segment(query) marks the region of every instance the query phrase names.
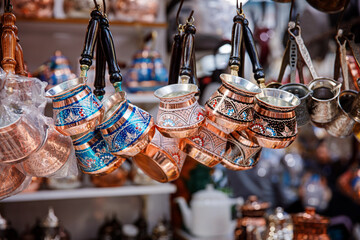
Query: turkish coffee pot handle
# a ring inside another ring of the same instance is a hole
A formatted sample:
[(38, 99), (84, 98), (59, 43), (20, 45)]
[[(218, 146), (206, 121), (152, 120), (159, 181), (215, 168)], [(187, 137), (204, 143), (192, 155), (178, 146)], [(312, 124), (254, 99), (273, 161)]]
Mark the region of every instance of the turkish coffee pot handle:
[(110, 77), (110, 81), (113, 85), (116, 91), (121, 91), (121, 87), (122, 79), (121, 71), (117, 61), (115, 49), (112, 34), (109, 28), (109, 22), (107, 18), (103, 16), (102, 16), (100, 20), (100, 29), (101, 31), (100, 38), (102, 49), (104, 53), (108, 66), (109, 73)]
[(98, 40), (96, 44), (96, 62), (95, 73), (94, 90), (93, 92), (96, 97), (101, 100), (105, 94), (105, 90), (104, 90), (106, 85), (105, 82), (106, 60), (101, 44), (101, 32), (99, 32), (98, 35)]
[(243, 40), (243, 26), (244, 16), (242, 15), (236, 15), (233, 19), (232, 35), (231, 42), (231, 54), (229, 59), (229, 63), (231, 74), (231, 75), (238, 76), (239, 74), (240, 67), (242, 63), (241, 54), (241, 48)]
[(264, 71), (260, 63), (253, 35), (249, 26), (248, 25), (248, 21), (245, 17), (244, 22), (244, 29), (245, 45), (253, 67), (253, 71), (254, 77), (258, 83), (261, 88), (265, 88), (265, 76)]
[(5, 12), (2, 16), (2, 32), (1, 37), (2, 59), (1, 63), (2, 67), (6, 73), (15, 73), (16, 63), (15, 57), (16, 53), (16, 33), (15, 35), (16, 28), (15, 24), (16, 20), (16, 16), (13, 13), (9, 12)]
[(80, 64), (81, 72), (80, 77), (85, 77), (87, 76), (87, 72), (91, 66), (94, 52), (95, 45), (97, 38), (100, 20), (102, 13), (97, 9), (96, 9), (91, 12), (91, 18), (88, 25), (85, 40), (84, 47), (81, 55)]
[(25, 69), (25, 66), (23, 58), (23, 51), (21, 46), (19, 42), (20, 41), (18, 35), (18, 31), (17, 26), (15, 30), (16, 40), (15, 58), (17, 64), (16, 65), (15, 69), (15, 73), (19, 75), (26, 76), (28, 75)]
[(294, 37), (298, 48), (299, 54), (300, 52), (301, 57), (309, 70), (310, 73), (313, 79), (317, 79), (319, 77), (318, 76), (312, 63), (311, 57), (309, 53), (301, 36), (301, 29), (299, 25), (294, 22), (290, 21), (288, 27), (288, 33), (293, 37)]
[(185, 26), (185, 33), (183, 43), (182, 56), (181, 61), (181, 65), (179, 74), (180, 78), (179, 79), (179, 83), (186, 84), (188, 84), (190, 80), (194, 75), (194, 69), (192, 69), (194, 62), (193, 58), (194, 50), (194, 38), (196, 31), (196, 29), (194, 25), (188, 22)]
[(182, 45), (183, 39), (183, 35), (181, 31), (177, 31), (179, 32), (175, 35), (174, 35), (172, 48), (170, 62), (169, 70), (168, 85), (178, 83), (179, 74), (181, 61)]

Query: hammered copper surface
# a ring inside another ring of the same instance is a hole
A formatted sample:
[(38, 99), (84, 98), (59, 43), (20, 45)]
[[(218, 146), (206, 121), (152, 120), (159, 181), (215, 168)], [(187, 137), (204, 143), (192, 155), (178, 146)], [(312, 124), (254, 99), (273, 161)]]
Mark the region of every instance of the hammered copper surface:
[(14, 166), (0, 166), (1, 173), (0, 176), (0, 198), (5, 196), (11, 193), (21, 186), (21, 185), (24, 181), (26, 176), (21, 172)]
[(42, 144), (39, 149), (24, 160), (23, 163), (24, 170), (29, 174), (33, 176), (40, 177), (45, 177), (50, 176), (57, 172), (61, 167), (65, 165), (70, 155), (72, 147), (72, 143), (71, 138), (63, 135), (58, 132), (52, 127), (50, 126), (47, 130), (46, 136)]
[(172, 181), (176, 179), (180, 176), (180, 173), (186, 157), (186, 154), (179, 150), (179, 139), (173, 138), (167, 138), (163, 136), (156, 130), (154, 137), (149, 145), (142, 151), (138, 154), (133, 157), (133, 160), (142, 171), (155, 180), (161, 182), (167, 182)]
[(29, 119), (28, 119), (23, 115), (13, 123), (9, 125), (0, 128), (0, 161), (3, 163), (14, 163), (21, 162), (24, 158), (28, 156), (32, 153), (40, 146), (42, 141), (42, 137), (39, 131)]

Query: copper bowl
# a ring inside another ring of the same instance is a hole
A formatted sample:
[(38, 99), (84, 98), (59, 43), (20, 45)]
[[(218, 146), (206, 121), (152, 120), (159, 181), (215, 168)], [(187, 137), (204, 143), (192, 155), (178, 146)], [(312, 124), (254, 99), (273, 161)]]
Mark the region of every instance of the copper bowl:
[(46, 135), (44, 140), (42, 144), (37, 151), (32, 154), (25, 159), (24, 158), (23, 164), (24, 170), (29, 174), (33, 176), (40, 177), (46, 177), (52, 175), (64, 166), (68, 159), (70, 155), (72, 147), (72, 143), (71, 138), (63, 135), (58, 132), (51, 126), (46, 129)]
[(0, 162), (8, 164), (13, 163), (17, 163), (22, 161), (36, 150), (40, 146), (42, 141), (41, 134), (31, 121), (21, 114), (17, 120), (10, 124), (5, 126), (0, 127)]

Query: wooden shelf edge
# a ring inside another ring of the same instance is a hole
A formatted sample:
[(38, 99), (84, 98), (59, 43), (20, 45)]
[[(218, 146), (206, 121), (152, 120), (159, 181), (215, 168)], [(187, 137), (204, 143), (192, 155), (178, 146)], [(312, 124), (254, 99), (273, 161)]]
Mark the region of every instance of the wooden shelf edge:
[(0, 203), (21, 202), (41, 201), (52, 200), (75, 199), (93, 198), (110, 197), (133, 196), (145, 195), (168, 194), (174, 193), (176, 190), (176, 186), (167, 182), (166, 184), (146, 185), (141, 186), (137, 185), (126, 186), (107, 188), (83, 188), (67, 190), (43, 190), (35, 192), (29, 193), (21, 193), (2, 200), (1, 199)]
[[(49, 23), (70, 24), (88, 24), (89, 20), (89, 19), (66, 18), (65, 19), (47, 18), (20, 18), (20, 17), (16, 19), (19, 22), (24, 22), (45, 23)], [(167, 28), (167, 23), (165, 22), (145, 22), (139, 21), (131, 22), (115, 20), (109, 20), (110, 22), (110, 26), (117, 26), (132, 27), (136, 27), (157, 28)]]

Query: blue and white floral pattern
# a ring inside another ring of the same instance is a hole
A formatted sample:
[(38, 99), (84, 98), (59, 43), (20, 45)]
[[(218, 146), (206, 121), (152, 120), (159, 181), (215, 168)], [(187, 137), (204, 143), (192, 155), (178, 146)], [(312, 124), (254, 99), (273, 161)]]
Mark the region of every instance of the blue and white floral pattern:
[(80, 100), (60, 108), (54, 108), (55, 126), (64, 126), (76, 123), (90, 117), (99, 111), (102, 107), (101, 103), (91, 92)]

